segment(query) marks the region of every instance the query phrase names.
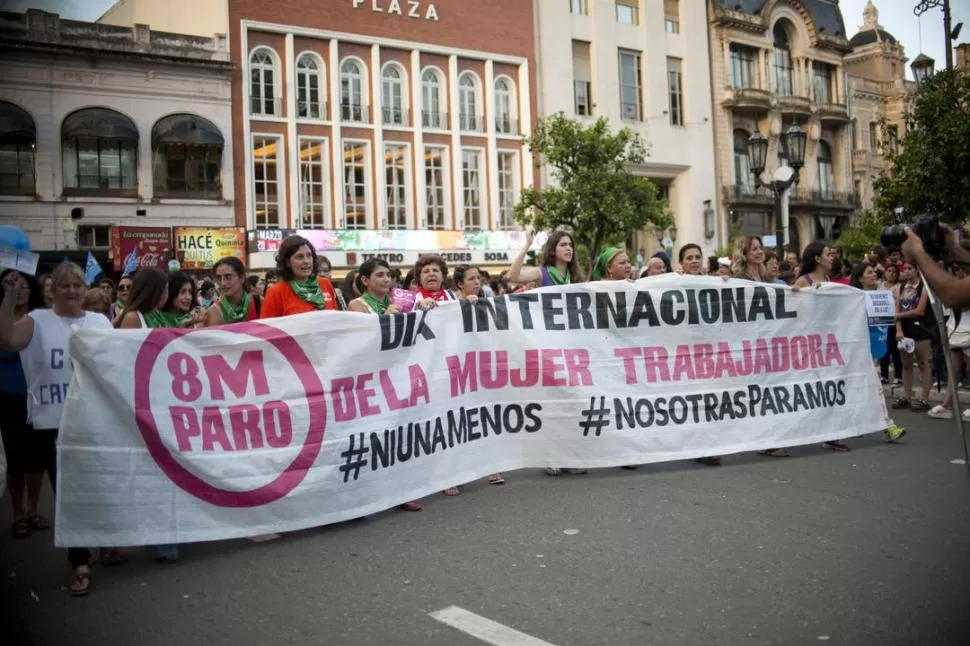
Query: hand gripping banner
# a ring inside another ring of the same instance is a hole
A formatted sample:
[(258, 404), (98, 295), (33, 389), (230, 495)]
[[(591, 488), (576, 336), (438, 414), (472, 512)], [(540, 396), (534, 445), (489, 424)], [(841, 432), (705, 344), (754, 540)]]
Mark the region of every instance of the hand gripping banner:
[(685, 459), (829, 441), (883, 430), (889, 424), (870, 355), (864, 293), (838, 284), (795, 292), (783, 287), (714, 278), (668, 275), (634, 282), (602, 282), (549, 288), (477, 302), (448, 302), (431, 311), (387, 316), (326, 312), (199, 330), (79, 330), (69, 348), (76, 367), (60, 432), (56, 543), (61, 546), (128, 546), (216, 540), (295, 530), (363, 516), (498, 472), (541, 467), (595, 468)]

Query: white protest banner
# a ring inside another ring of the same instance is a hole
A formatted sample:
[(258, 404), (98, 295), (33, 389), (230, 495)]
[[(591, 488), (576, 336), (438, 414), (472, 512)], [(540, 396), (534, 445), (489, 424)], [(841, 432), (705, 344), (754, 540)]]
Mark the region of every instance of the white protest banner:
[(896, 307), (893, 292), (888, 291), (865, 291), (867, 317), (869, 327), (890, 325), (894, 325), (895, 321)]
[(0, 247), (0, 268), (7, 269), (13, 269), (19, 272), (32, 276), (36, 274), (40, 255), (29, 251), (7, 247)]
[(887, 423), (870, 357), (864, 293), (838, 284), (794, 293), (785, 287), (709, 278), (668, 275), (631, 282), (605, 282), (549, 288), (473, 303), (449, 302), (432, 311), (382, 317), (344, 312), (324, 312), (200, 330), (82, 330), (73, 336), (69, 349), (76, 366), (60, 433), (56, 541), (60, 546), (147, 545), (223, 539), (284, 532), (360, 517), (497, 472), (544, 467), (605, 467), (683, 459), (829, 441), (883, 430)]

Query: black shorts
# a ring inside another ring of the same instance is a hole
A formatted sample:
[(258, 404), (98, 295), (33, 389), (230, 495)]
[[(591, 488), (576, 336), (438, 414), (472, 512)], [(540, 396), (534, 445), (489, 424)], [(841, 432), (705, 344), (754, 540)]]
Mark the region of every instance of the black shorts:
[(902, 326), (905, 337), (913, 339), (916, 342), (927, 340), (933, 340), (935, 336), (932, 328), (926, 326), (924, 321), (909, 320), (903, 319)]
[(22, 396), (0, 393), (0, 429), (8, 466), (8, 473), (15, 475), (27, 473), (40, 473), (56, 468), (56, 443), (57, 429), (35, 430), (27, 422), (27, 413), (26, 396)]

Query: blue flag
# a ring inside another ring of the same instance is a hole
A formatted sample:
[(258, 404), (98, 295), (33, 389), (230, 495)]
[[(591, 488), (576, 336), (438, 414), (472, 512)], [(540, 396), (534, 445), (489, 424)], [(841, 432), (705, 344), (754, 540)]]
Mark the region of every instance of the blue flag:
[(125, 259), (123, 270), (122, 277), (130, 276), (136, 272), (138, 267), (137, 249), (135, 246)]
[(90, 285), (96, 280), (98, 276), (104, 273), (90, 249), (88, 252), (85, 273), (85, 280), (88, 285)]

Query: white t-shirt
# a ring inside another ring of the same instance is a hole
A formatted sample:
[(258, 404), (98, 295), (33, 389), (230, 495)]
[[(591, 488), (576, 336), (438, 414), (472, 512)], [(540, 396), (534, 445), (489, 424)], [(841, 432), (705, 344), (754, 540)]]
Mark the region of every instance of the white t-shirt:
[(73, 373), (73, 366), (68, 351), (68, 343), (74, 327), (86, 329), (112, 329), (111, 323), (103, 314), (87, 312), (80, 318), (61, 317), (49, 309), (38, 309), (29, 313), (34, 327), (32, 338), (27, 346), (20, 354), (28, 391), (27, 405), (28, 409), (28, 420), (35, 429), (55, 429), (59, 427), (68, 389)]

